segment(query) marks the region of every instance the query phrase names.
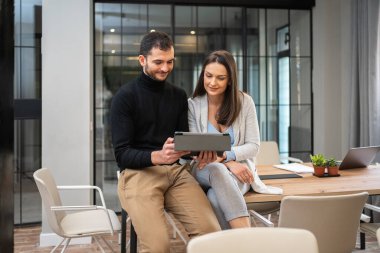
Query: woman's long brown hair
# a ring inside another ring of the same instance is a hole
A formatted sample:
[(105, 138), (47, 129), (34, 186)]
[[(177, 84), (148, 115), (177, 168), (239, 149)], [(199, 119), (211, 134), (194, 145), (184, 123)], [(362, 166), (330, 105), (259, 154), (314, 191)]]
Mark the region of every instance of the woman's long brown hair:
[(217, 63), (221, 64), (226, 68), (228, 75), (228, 81), (226, 90), (225, 90), (223, 102), (219, 110), (218, 115), (216, 119), (218, 124), (227, 126), (231, 126), (238, 116), (240, 112), (241, 108), (240, 97), (239, 98), (240, 93), (238, 89), (237, 76), (237, 68), (236, 63), (231, 53), (227, 51), (223, 50), (219, 50), (213, 52), (208, 55), (203, 64), (202, 70), (199, 76), (197, 84), (193, 94), (193, 98), (206, 94), (206, 91), (204, 87), (204, 74), (206, 66), (211, 63)]

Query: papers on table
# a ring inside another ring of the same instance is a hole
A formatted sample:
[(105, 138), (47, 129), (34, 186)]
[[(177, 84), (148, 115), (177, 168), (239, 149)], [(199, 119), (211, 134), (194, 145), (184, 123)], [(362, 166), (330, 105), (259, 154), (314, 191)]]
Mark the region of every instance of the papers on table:
[(308, 166), (298, 163), (291, 163), (287, 164), (273, 165), (273, 166), (277, 168), (286, 170), (291, 171), (297, 173), (313, 173), (314, 171), (313, 167)]

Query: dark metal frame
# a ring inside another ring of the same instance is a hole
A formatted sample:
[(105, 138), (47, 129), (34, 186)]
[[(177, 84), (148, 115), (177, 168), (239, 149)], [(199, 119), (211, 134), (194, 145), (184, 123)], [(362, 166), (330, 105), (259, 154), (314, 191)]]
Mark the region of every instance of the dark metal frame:
[(204, 5), (211, 6), (209, 5), (222, 6), (220, 5), (227, 6), (242, 7), (261, 8), (284, 9), (310, 9), (315, 6), (315, 0), (261, 0), (253, 0), (249, 1), (245, 0), (233, 0), (235, 1), (227, 0), (194, 0), (190, 1), (186, 0), (148, 0), (150, 1), (142, 0), (94, 0), (94, 2), (111, 3), (136, 3), (159, 4), (164, 4), (187, 5)]
[(13, 170), (14, 164), (13, 160), (14, 154), (14, 108), (13, 101), (14, 97), (13, 93), (14, 67), (14, 0), (0, 0), (0, 74), (1, 78), (0, 93), (0, 166), (0, 176), (1, 180), (0, 189), (0, 199), (3, 199), (0, 203), (0, 226), (1, 230), (0, 237), (0, 252), (13, 252), (14, 226), (14, 213)]

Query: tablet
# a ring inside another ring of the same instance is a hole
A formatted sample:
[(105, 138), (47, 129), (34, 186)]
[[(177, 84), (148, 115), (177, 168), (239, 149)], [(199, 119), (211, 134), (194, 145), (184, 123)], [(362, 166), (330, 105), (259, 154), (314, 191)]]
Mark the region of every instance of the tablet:
[(224, 151), (228, 151), (231, 150), (231, 142), (230, 137), (228, 133), (205, 133), (183, 132), (175, 132), (174, 139), (175, 146), (175, 150), (180, 151), (191, 151), (191, 155), (197, 155), (201, 151), (217, 151), (218, 156), (222, 156)]

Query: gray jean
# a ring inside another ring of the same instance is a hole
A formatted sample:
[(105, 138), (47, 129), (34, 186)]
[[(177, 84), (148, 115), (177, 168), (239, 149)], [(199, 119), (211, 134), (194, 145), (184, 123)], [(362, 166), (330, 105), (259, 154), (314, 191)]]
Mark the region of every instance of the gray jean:
[(243, 195), (249, 191), (250, 185), (248, 184), (242, 183), (228, 170), (224, 164), (220, 163), (210, 163), (202, 169), (194, 169), (193, 173), (200, 184), (207, 194), (207, 196), (213, 208), (220, 225), (222, 229), (230, 229), (229, 221), (239, 217), (245, 217), (249, 215)]

